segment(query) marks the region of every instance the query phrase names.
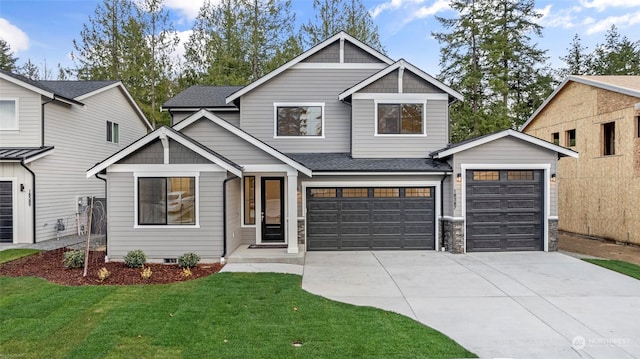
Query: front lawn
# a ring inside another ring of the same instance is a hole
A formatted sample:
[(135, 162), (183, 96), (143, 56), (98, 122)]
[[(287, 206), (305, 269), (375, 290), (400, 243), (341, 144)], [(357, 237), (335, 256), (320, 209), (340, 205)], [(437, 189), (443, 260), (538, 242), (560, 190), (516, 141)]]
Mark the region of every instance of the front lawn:
[[(444, 335), (403, 316), (372, 308), (355, 306), (331, 301), (302, 290), (300, 276), (268, 273), (220, 273), (200, 279), (167, 285), (127, 286), (91, 286), (69, 287), (52, 284), (39, 278), (23, 277), (0, 277), (0, 357), (39, 358), (212, 358), (455, 358), (476, 356)], [(302, 346), (293, 346), (298, 341)]]
[(9, 249), (0, 251), (0, 264), (24, 257), (33, 254), (41, 252), (40, 250), (32, 249)]
[(588, 262), (626, 275), (640, 280), (640, 266), (635, 264), (619, 260), (592, 259), (582, 259)]

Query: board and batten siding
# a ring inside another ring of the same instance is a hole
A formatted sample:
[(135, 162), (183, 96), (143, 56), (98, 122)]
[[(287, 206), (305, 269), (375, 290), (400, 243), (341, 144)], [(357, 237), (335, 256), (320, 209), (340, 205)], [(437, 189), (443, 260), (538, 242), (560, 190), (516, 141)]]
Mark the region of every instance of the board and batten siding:
[(193, 252), (199, 255), (203, 261), (218, 261), (222, 253), (223, 248), (222, 213), (222, 184), (226, 177), (226, 172), (201, 172), (199, 178), (199, 228), (181, 228), (177, 227), (165, 228), (134, 228), (135, 219), (134, 206), (134, 174), (130, 172), (108, 172), (108, 192), (109, 214), (108, 230), (109, 236), (107, 257), (111, 260), (120, 261), (131, 250), (139, 249), (143, 251), (148, 259), (154, 261), (161, 261), (165, 258), (177, 258), (184, 253)]
[(275, 158), (241, 138), (216, 124), (206, 118), (202, 118), (181, 130), (182, 133), (230, 160), (242, 165), (255, 164), (282, 164), (282, 161)]
[[(448, 140), (448, 104), (446, 100), (426, 100), (426, 136), (418, 135), (394, 135), (376, 136), (375, 101), (370, 99), (357, 99), (353, 101), (352, 157), (357, 158), (427, 158), (430, 152), (446, 147)], [(413, 98), (412, 94), (407, 94)]]
[[(338, 101), (338, 94), (351, 87), (376, 72), (376, 69), (290, 69), (241, 97), (241, 128), (264, 142), (285, 153), (318, 152), (350, 152), (351, 107), (347, 104)], [(303, 137), (295, 138), (274, 138), (274, 106), (275, 102), (296, 103), (320, 102), (325, 104), (324, 111), (324, 138)]]
[[(34, 92), (23, 87), (2, 79), (0, 79), (0, 99), (17, 99), (18, 126), (18, 130), (0, 130), (0, 147), (37, 147), (41, 146), (41, 112), (43, 99), (40, 94)], [(47, 112), (51, 105), (44, 105)]]
[[(53, 238), (58, 235), (55, 228), (57, 220), (61, 218), (66, 228), (59, 236), (77, 234), (76, 214), (78, 210), (77, 197), (104, 197), (105, 183), (97, 178), (86, 178), (86, 171), (93, 166), (146, 134), (147, 128), (124, 96), (119, 87), (114, 87), (83, 100), (84, 106), (71, 106), (52, 103), (46, 105), (45, 133), (45, 145), (56, 147), (53, 153), (27, 165), (37, 174), (37, 215), (36, 222), (37, 242)], [(106, 142), (106, 121), (111, 121), (119, 124), (119, 144)]]
[[(467, 165), (467, 169), (473, 169), (473, 164), (496, 164), (496, 166), (513, 165), (513, 170), (522, 169), (527, 169), (526, 165), (543, 165), (550, 164), (550, 174), (557, 173), (557, 153), (518, 139), (510, 137), (505, 137), (458, 153), (453, 156), (452, 167), (454, 171), (453, 179), (461, 172), (461, 164)], [(549, 193), (550, 201), (549, 205), (550, 211), (549, 216), (557, 216), (557, 183), (551, 183), (545, 178), (544, 183), (549, 189)], [(461, 184), (455, 183), (454, 187), (456, 191), (456, 204), (453, 216), (462, 217), (462, 211)]]
[[(13, 218), (14, 234), (13, 243), (31, 243), (33, 236), (32, 219), (33, 215), (32, 208), (33, 204), (32, 199), (33, 192), (32, 177), (19, 163), (0, 163), (0, 181), (12, 181), (12, 196), (15, 206), (13, 209)], [(20, 191), (20, 184), (24, 184), (24, 191)]]

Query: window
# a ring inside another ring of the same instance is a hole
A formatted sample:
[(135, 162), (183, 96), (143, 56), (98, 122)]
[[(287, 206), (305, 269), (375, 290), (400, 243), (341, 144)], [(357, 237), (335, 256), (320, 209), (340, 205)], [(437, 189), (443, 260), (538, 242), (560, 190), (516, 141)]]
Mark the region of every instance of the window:
[(368, 188), (343, 188), (342, 191), (342, 197), (345, 198), (364, 198), (368, 197)]
[(0, 130), (18, 130), (18, 126), (17, 99), (0, 99)]
[(279, 104), (275, 103), (276, 133), (276, 137), (323, 137), (323, 122), (324, 103), (302, 104)]
[(556, 132), (552, 134), (552, 142), (556, 145), (560, 145), (559, 134), (560, 133)]
[(640, 115), (636, 117), (636, 137), (640, 138)]
[(565, 132), (565, 142), (567, 147), (574, 147), (576, 144), (576, 131), (577, 130), (573, 129)]
[(615, 155), (615, 122), (609, 122), (611, 123), (606, 123), (602, 125), (602, 144), (603, 152), (602, 152), (604, 156), (611, 155)]
[(196, 225), (195, 204), (195, 177), (138, 177), (138, 225)]
[(399, 188), (374, 188), (374, 197), (399, 197)]
[(406, 188), (405, 191), (405, 197), (431, 197), (431, 188)]
[(255, 176), (248, 176), (244, 178), (244, 225), (252, 225), (256, 224), (255, 219)]
[(525, 170), (521, 171), (507, 171), (507, 180), (511, 181), (514, 180), (525, 180), (530, 181), (534, 179), (534, 172), (532, 171)]
[(109, 121), (107, 121), (106, 136), (106, 141), (108, 142), (115, 143), (119, 143), (119, 125), (116, 123)]
[(494, 181), (499, 180), (499, 171), (473, 171), (473, 180), (478, 181)]
[(405, 103), (399, 104), (377, 103), (377, 134), (408, 134), (412, 135), (419, 134), (424, 134), (424, 103)]

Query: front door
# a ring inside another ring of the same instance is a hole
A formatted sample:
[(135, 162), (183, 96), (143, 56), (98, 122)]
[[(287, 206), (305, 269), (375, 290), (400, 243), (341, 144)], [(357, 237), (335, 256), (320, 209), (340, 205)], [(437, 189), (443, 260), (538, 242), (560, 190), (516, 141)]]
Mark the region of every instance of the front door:
[(261, 181), (261, 191), (262, 211), (261, 215), (262, 223), (262, 242), (280, 243), (284, 243), (284, 182), (283, 178), (267, 177), (263, 177)]

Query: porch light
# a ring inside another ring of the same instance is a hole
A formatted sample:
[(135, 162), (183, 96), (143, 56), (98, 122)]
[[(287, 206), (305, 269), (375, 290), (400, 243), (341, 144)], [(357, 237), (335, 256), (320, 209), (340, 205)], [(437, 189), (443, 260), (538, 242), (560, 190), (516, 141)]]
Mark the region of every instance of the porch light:
[(459, 172), (456, 177), (456, 181), (457, 183), (461, 183), (462, 179), (461, 180), (461, 175)]
[(551, 177), (550, 179), (552, 183), (555, 183), (556, 181), (556, 175), (554, 172), (552, 175), (551, 173)]

